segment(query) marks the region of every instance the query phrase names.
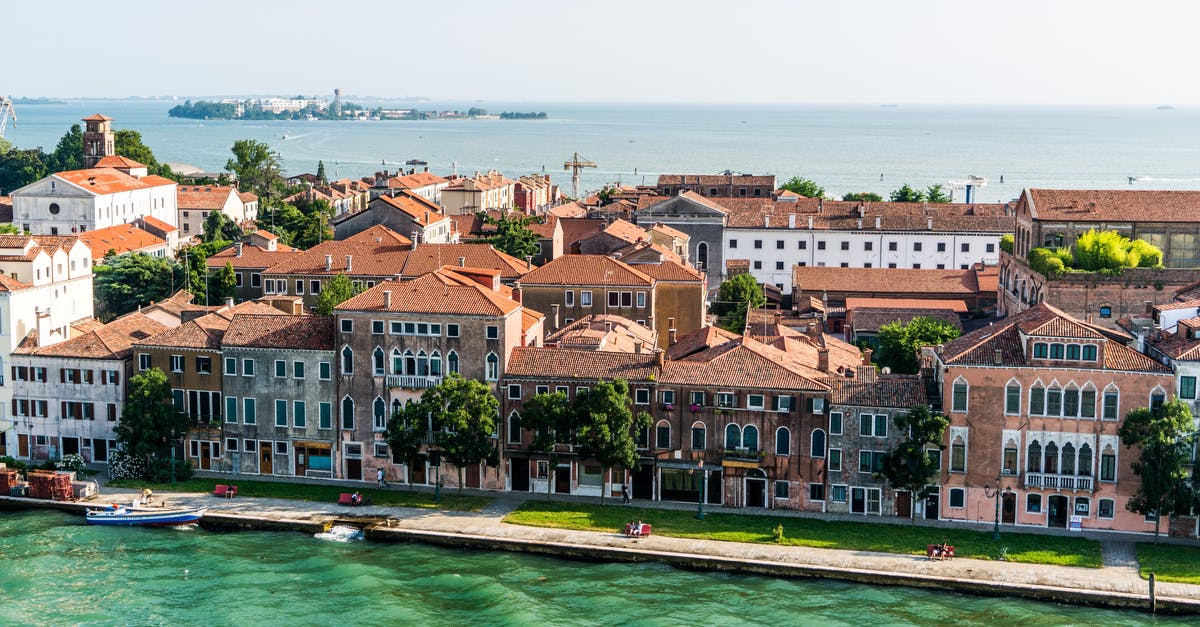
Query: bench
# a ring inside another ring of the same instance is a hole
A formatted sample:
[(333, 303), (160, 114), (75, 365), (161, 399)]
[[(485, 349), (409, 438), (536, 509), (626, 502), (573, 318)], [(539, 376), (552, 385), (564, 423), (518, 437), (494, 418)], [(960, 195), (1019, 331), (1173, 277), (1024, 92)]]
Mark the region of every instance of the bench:
[(633, 537), (639, 537), (650, 536), (652, 532), (652, 527), (650, 524), (642, 523), (640, 527), (639, 533), (635, 534), (633, 528), (637, 526), (635, 525), (626, 524), (624, 530), (625, 535)]
[(355, 504), (353, 501), (353, 493), (340, 493), (338, 499), (338, 504), (346, 506), (367, 505), (370, 501), (369, 496), (361, 495), (361, 502)]
[(213, 492), (213, 495), (218, 497), (233, 498), (237, 493), (238, 489), (236, 485), (229, 485), (217, 484)]
[(954, 558), (955, 554), (955, 547), (952, 545), (946, 545), (944, 551), (938, 554), (938, 547), (941, 545), (933, 544), (929, 544), (926, 548), (926, 552), (927, 558), (931, 560), (936, 559), (942, 560)]

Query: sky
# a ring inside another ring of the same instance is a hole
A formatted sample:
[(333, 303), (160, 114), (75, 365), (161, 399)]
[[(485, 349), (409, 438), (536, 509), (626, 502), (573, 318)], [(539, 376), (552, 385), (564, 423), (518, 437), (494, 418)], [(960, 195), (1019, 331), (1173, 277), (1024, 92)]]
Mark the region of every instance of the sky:
[(329, 94), (335, 86), (350, 95), (514, 102), (811, 103), (1045, 105), (1200, 105), (1200, 80), (1195, 80), (1200, 38), (1194, 35), (1200, 4), (1188, 1), (960, 0), (776, 0), (605, 0), (599, 3), (568, 0), (380, 0), (255, 0), (153, 1), (5, 0), (0, 11), (0, 34), (6, 54), (0, 70), (0, 93), (18, 96), (93, 97)]

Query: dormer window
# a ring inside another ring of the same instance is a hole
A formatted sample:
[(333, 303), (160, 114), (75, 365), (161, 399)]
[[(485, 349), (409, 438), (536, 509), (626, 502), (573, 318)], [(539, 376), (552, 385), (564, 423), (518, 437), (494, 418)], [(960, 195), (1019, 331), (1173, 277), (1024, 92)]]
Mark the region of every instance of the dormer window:
[(1071, 360), (1080, 360), (1080, 345), (1076, 344), (1070, 344), (1066, 346), (1066, 359)]
[(1033, 354), (1034, 358), (1045, 359), (1048, 355), (1048, 344), (1043, 342), (1036, 342), (1033, 346)]
[(1098, 349), (1096, 345), (1090, 344), (1082, 345), (1082, 354), (1081, 359), (1085, 361), (1096, 361), (1097, 359)]
[(1050, 346), (1050, 359), (1055, 359), (1060, 360), (1064, 358), (1064, 345), (1059, 343), (1051, 343)]

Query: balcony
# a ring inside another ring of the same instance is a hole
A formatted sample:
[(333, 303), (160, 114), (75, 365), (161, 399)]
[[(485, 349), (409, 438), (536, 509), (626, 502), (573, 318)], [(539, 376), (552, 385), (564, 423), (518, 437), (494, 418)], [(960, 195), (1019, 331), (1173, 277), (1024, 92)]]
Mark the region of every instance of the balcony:
[(762, 451), (756, 448), (739, 447), (734, 449), (723, 449), (722, 454), (723, 458), (728, 460), (754, 462), (760, 462), (764, 455)]
[(1094, 491), (1094, 478), (1089, 476), (1082, 476), (1036, 473), (1027, 472), (1024, 476), (1024, 487), (1029, 488), (1039, 488), (1080, 491)]
[(442, 377), (438, 376), (406, 375), (385, 375), (385, 385), (390, 388), (398, 388), (421, 389), (434, 387), (442, 381)]

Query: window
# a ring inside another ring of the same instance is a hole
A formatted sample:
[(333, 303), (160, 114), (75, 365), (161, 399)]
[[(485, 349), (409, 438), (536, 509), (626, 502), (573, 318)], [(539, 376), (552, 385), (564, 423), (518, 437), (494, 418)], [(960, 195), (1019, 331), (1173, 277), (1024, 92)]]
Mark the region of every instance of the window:
[(725, 429), (725, 448), (730, 449), (741, 448), (741, 431), (738, 425), (730, 423)]
[[(662, 390), (660, 393), (660, 402), (665, 405), (669, 405), (673, 406), (675, 403), (675, 390)], [(566, 387), (558, 389), (561, 391), (566, 392)]]
[(184, 359), (182, 355), (170, 355), (170, 368), (172, 372), (183, 372), (183, 367)]
[(879, 438), (883, 438), (887, 437), (888, 423), (888, 416), (885, 414), (876, 414), (874, 420), (875, 437)]
[(953, 472), (966, 472), (966, 445), (960, 438), (951, 445), (951, 463), (950, 470)]
[(1103, 498), (1098, 501), (1098, 506), (1097, 517), (1103, 519), (1112, 519), (1114, 516), (1114, 499), (1103, 499)]
[(699, 407), (703, 407), (705, 404), (705, 392), (701, 391), (692, 391), (690, 394), (690, 403)]
[(774, 398), (774, 409), (776, 412), (785, 413), (790, 412), (792, 407), (792, 397), (780, 395)]
[(952, 488), (949, 492), (949, 507), (958, 509), (965, 507), (965, 490), (961, 488)]
[(151, 359), (149, 354), (139, 353), (138, 356), (138, 364), (139, 370), (148, 370), (151, 366)]
[(304, 401), (297, 400), (293, 402), (293, 425), (297, 428), (306, 428), (306, 402)]
[(832, 485), (830, 493), (830, 498), (833, 502), (844, 503), (847, 501), (847, 492), (848, 486), (844, 485)]
[(331, 380), (331, 366), (330, 362), (319, 362), (319, 380)]
[(1196, 396), (1196, 376), (1180, 376), (1179, 394), (1180, 398), (1189, 399), (1194, 399)]
[(255, 375), (255, 359), (242, 359), (242, 372), (243, 376), (252, 377)]
[(341, 373), (345, 375), (353, 373), (353, 351), (349, 346), (345, 346), (342, 350), (341, 354), (342, 358), (341, 363)]
[(657, 424), (655, 429), (656, 439), (656, 448), (661, 449), (670, 449), (670, 424), (664, 421)]
[(277, 378), (286, 378), (286, 362), (283, 360), (274, 360), (274, 376)]
[(761, 394), (747, 394), (747, 408), (753, 410), (762, 410), (764, 407), (765, 397)]
[(813, 458), (824, 459), (826, 454), (826, 435), (824, 431), (820, 429), (812, 430), (810, 446), (810, 456)]
[(830, 412), (829, 431), (830, 435), (842, 435), (842, 424), (843, 414), (840, 412)]
[(1090, 500), (1086, 497), (1075, 497), (1075, 502), (1074, 515), (1085, 517), (1090, 516)]
[(785, 244), (784, 240), (776, 240), (776, 249), (781, 250), (785, 248)]
[(575, 294), (573, 290), (566, 290), (564, 294), (564, 305), (567, 307), (574, 307), (575, 301)]
[(447, 371), (452, 374), (460, 372), (459, 363), (459, 357), (455, 351), (451, 351), (447, 357)]
[(1109, 306), (1103, 306), (1099, 308), (1099, 318), (1112, 318), (1112, 308)]
[(249, 425), (256, 424), (256, 399), (249, 397), (243, 398), (243, 423)]
[(499, 327), (495, 325), (488, 325), (486, 328), (486, 338), (490, 340), (498, 339), (499, 333)]
[(944, 242), (940, 242), (938, 243), (937, 244), (937, 252), (945, 252), (946, 250), (946, 245)]
[(914, 251), (919, 252), (922, 250), (922, 243), (920, 242), (915, 242), (913, 248)]
[(1006, 395), (1005, 414), (1020, 414), (1020, 385), (1014, 382), (1006, 385)]
[(753, 247), (756, 249), (761, 249), (762, 247), (763, 241), (758, 239), (754, 240), (753, 241)]
[(847, 241), (844, 241), (840, 242), (840, 250), (844, 251), (848, 251), (849, 249), (849, 242)]
[(284, 441), (276, 441), (275, 444), (275, 453), (278, 455), (288, 455), (289, 446), (288, 442)]
[[(821, 502), (825, 501), (826, 497), (825, 485), (822, 483), (809, 483), (809, 501)], [(784, 481), (775, 481), (776, 491), (776, 498), (787, 498), (788, 482)]]
[(1050, 346), (1050, 359), (1054, 359), (1059, 360), (1063, 359), (1065, 354), (1064, 345), (1060, 343), (1051, 343)]
[(347, 430), (354, 430), (354, 425), (355, 403), (351, 397), (347, 396), (342, 399), (341, 416), (342, 429)]
[(733, 408), (736, 402), (736, 395), (733, 393), (721, 392), (717, 394), (718, 407), (727, 408)]
[(373, 403), (373, 431), (382, 431), (386, 429), (386, 422), (387, 418), (386, 409), (386, 403), (382, 398), (377, 396)]
[(459, 324), (453, 323), (447, 323), (447, 331), (446, 333), (447, 337), (460, 337), (460, 328)]
[(734, 249), (738, 248), (737, 247), (737, 240), (735, 239), (730, 239), (729, 242), (729, 248)]
[(1028, 494), (1026, 500), (1026, 509), (1027, 513), (1040, 513), (1041, 509), (1042, 499), (1040, 494), (1032, 493), (1034, 494)]
[(691, 449), (695, 451), (702, 451), (706, 449), (706, 429), (703, 423), (694, 423), (691, 429)]
[(1090, 345), (1083, 345), (1081, 359), (1087, 361), (1095, 361), (1097, 358), (1097, 346), (1088, 344)]
[(376, 376), (381, 376), (385, 374), (385, 355), (381, 347), (376, 346), (372, 354), (372, 364), (373, 374)]
[(1112, 390), (1105, 390), (1103, 398), (1103, 408), (1102, 419), (1107, 420), (1118, 420), (1119, 416), (1118, 410), (1119, 408), (1119, 391), (1114, 389)]
[(817, 241), (817, 249), (820, 250), (825, 250), (826, 248), (826, 242), (823, 240), (819, 240), (821, 241)]
[(304, 294), (304, 290), (305, 284), (303, 280), (295, 280), (295, 294), (300, 295)]
[(893, 252), (898, 250), (898, 242), (892, 241), (888, 243), (888, 250)]
[(864, 250), (867, 251), (872, 251), (873, 249), (873, 242), (867, 241), (868, 242), (864, 242)]
[(372, 334), (383, 334), (385, 329), (384, 321), (380, 320), (372, 320), (371, 323), (372, 330)]
[(211, 374), (212, 370), (212, 358), (208, 356), (198, 356), (195, 358), (196, 370), (197, 374)]
[(1009, 475), (1013, 475), (1017, 474), (1017, 448), (1015, 446), (1006, 446), (1003, 451), (1002, 470), (1003, 474)]
[(636, 292), (636, 308), (642, 308), (646, 307), (646, 292)]
[(960, 380), (953, 383), (952, 402), (952, 411), (961, 412), (967, 411), (968, 402), (967, 404), (968, 384), (964, 381)]
[(277, 399), (274, 401), (275, 417), (275, 427), (287, 427), (287, 400)]
[(517, 400), (521, 399), (521, 386), (517, 384), (509, 384), (507, 387), (508, 390), (507, 397), (510, 400)]
[(807, 241), (802, 240), (798, 242), (798, 248), (801, 250), (806, 250), (807, 248)]
[(549, 389), (550, 389), (548, 385), (536, 385), (535, 388), (535, 395), (542, 395), (549, 394)]
[(885, 452), (879, 451), (861, 450), (859, 453), (859, 473), (868, 474), (882, 471), (883, 463)]
[[(227, 423), (232, 423), (236, 424), (238, 419), (238, 403), (236, 397), (227, 396), (225, 399), (226, 408), (225, 409), (225, 419)], [(226, 447), (230, 450), (237, 450), (232, 447)]]
[(1116, 480), (1116, 455), (1113, 453), (1106, 452), (1101, 455), (1100, 470), (1100, 480), (1112, 482)]
[(321, 286), (321, 282), (318, 280), (311, 280), (310, 283), (309, 290), (311, 294), (316, 295), (320, 293)]
[(325, 430), (332, 428), (332, 407), (330, 402), (319, 402), (319, 419), (318, 428)]
[(342, 333), (353, 333), (353, 320), (344, 318), (340, 320), (340, 329)]
[(1029, 414), (1034, 415), (1044, 415), (1045, 411), (1045, 389), (1040, 386), (1036, 385), (1030, 390), (1029, 410)]
[(1067, 344), (1066, 347), (1066, 359), (1071, 360), (1080, 360), (1080, 345), (1076, 344)]
[(987, 253), (994, 253), (995, 251), (995, 244), (993, 243), (987, 243), (985, 249)]
[(834, 472), (839, 472), (843, 469), (841, 468), (842, 458), (842, 449), (830, 448), (828, 452), (828, 459), (827, 466), (829, 471)]
[(759, 439), (757, 426), (747, 425), (742, 429), (742, 445), (748, 449), (756, 451), (759, 450)]
[(261, 287), (262, 283), (262, 278), (260, 273), (251, 273), (251, 287)]
[[(485, 378), (490, 381), (494, 381), (498, 379), (499, 367), (499, 361), (497, 355), (494, 353), (489, 353), (486, 358), (485, 363)], [(452, 363), (455, 373), (457, 370), (457, 357), (452, 353)]]
[(775, 262), (775, 270), (779, 271), (784, 270), (784, 262), (780, 261), (776, 261), (778, 262)]
[(232, 357), (227, 357), (223, 359), (224, 365), (224, 370), (223, 374), (227, 376), (234, 376), (237, 374), (236, 371), (237, 359)]
[(640, 405), (647, 405), (650, 401), (650, 390), (645, 388), (639, 388), (634, 390), (634, 403)]
[(582, 307), (592, 307), (592, 291), (581, 290), (579, 295), (580, 305)]
[(298, 379), (305, 379), (305, 363), (301, 361), (293, 361), (293, 378)]

